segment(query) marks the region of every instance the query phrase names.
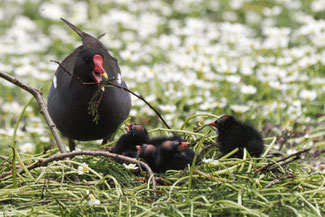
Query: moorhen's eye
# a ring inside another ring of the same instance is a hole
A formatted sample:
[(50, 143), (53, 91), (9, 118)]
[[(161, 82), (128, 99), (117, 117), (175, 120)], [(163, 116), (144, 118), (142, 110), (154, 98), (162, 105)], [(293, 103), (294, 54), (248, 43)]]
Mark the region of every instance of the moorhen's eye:
[(90, 63), (91, 59), (88, 57), (84, 57), (85, 64), (86, 63)]

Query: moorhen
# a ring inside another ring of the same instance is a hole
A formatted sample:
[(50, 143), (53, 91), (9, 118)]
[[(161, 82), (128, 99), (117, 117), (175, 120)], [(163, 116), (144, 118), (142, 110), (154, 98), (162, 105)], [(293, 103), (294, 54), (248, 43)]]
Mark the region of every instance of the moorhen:
[(119, 139), (114, 147), (111, 151), (114, 153), (123, 155), (131, 157), (136, 157), (138, 150), (136, 146), (140, 146), (146, 143), (148, 143), (149, 139), (148, 133), (144, 126), (137, 124), (128, 124), (127, 127), (127, 133), (123, 134)]
[[(163, 140), (160, 145), (145, 144), (142, 146), (137, 146), (138, 154), (137, 158), (143, 159), (149, 165), (153, 172), (160, 173), (166, 172), (168, 170), (182, 170), (189, 164), (191, 165), (194, 159), (195, 153), (191, 149), (187, 148), (188, 143), (183, 141)], [(196, 162), (199, 163), (201, 156), (199, 155)]]
[(186, 148), (188, 144), (187, 142), (174, 140), (175, 141), (169, 140), (167, 140), (162, 142), (160, 146), (157, 147), (157, 150), (155, 162), (155, 172), (164, 172), (168, 170), (181, 170), (185, 168), (187, 164), (184, 163), (184, 157), (182, 157), (182, 151)]
[(153, 172), (157, 172), (156, 162), (157, 150), (155, 146), (151, 144), (145, 144), (141, 146), (140, 145), (136, 146), (136, 147), (138, 151), (137, 156), (138, 160), (140, 158), (144, 160), (149, 166), (153, 171)]
[(164, 142), (168, 140), (171, 141), (184, 141), (179, 135), (175, 134), (171, 135), (173, 136), (166, 137), (168, 136), (164, 136), (153, 138), (151, 138), (149, 142), (147, 142), (157, 147), (161, 145)]
[[(116, 59), (112, 57), (102, 43), (96, 38), (84, 32), (66, 20), (61, 18), (64, 22), (80, 36), (82, 41), (82, 45), (75, 49), (71, 54), (66, 57), (56, 71), (52, 83), (48, 98), (48, 108), (50, 115), (59, 131), (71, 141), (74, 139), (82, 141), (95, 140), (104, 139), (103, 142), (110, 138), (124, 120), (128, 117), (131, 106), (131, 99), (129, 93), (122, 89), (110, 86), (104, 88), (98, 84), (103, 80), (109, 80), (110, 82), (125, 88), (127, 87), (121, 76), (120, 70)], [(89, 104), (93, 98), (95, 93), (98, 93), (99, 88), (103, 91), (98, 99), (97, 109), (99, 119), (97, 123), (94, 118), (89, 112)], [(80, 80), (83, 82), (92, 82), (92, 85), (81, 84)], [(73, 73), (74, 77), (70, 76), (66, 71)]]
[(239, 151), (232, 155), (232, 157), (243, 158), (243, 149), (246, 148), (250, 155), (255, 157), (259, 157), (263, 153), (264, 149), (263, 139), (256, 129), (235, 119), (233, 116), (225, 115), (214, 121), (209, 124), (216, 127), (219, 134), (217, 140), (218, 145), (220, 150), (223, 155), (225, 155), (230, 152), (236, 148), (239, 148)]
[[(195, 152), (189, 148), (185, 148), (184, 150), (175, 153), (171, 161), (170, 161), (168, 166), (167, 166), (169, 170), (182, 170), (187, 167), (188, 163), (191, 167), (195, 156)], [(198, 154), (195, 164), (199, 164), (201, 162), (202, 158), (200, 154)]]

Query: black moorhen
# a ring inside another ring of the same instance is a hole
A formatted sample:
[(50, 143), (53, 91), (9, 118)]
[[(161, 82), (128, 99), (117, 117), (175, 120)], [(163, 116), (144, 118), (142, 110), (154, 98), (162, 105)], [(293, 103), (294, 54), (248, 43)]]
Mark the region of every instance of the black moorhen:
[(136, 147), (138, 145), (142, 145), (149, 142), (149, 137), (147, 131), (144, 126), (137, 124), (128, 124), (127, 127), (127, 133), (123, 134), (119, 139), (114, 147), (112, 151), (114, 153), (123, 155), (131, 157), (136, 157), (138, 151)]
[[(184, 150), (175, 154), (172, 160), (169, 164), (170, 164), (169, 168), (171, 169), (178, 170), (182, 170), (187, 167), (188, 163), (191, 166), (195, 156), (195, 152), (191, 149), (189, 148), (185, 148)], [(195, 164), (199, 164), (201, 162), (202, 158), (200, 154), (198, 154), (196, 160)]]
[(263, 139), (256, 129), (235, 119), (233, 116), (228, 115), (224, 115), (215, 121), (210, 123), (210, 125), (215, 126), (219, 134), (217, 140), (218, 145), (220, 150), (223, 155), (225, 155), (230, 152), (236, 148), (239, 148), (239, 151), (232, 155), (232, 157), (243, 158), (243, 149), (246, 148), (250, 155), (255, 157), (259, 157), (263, 153), (264, 149)]
[(164, 142), (168, 140), (171, 141), (184, 141), (179, 135), (175, 134), (174, 135), (169, 137), (161, 136), (163, 137), (158, 137), (150, 139), (150, 141), (148, 143), (153, 145), (157, 147), (161, 145)]
[[(60, 18), (82, 38), (82, 45), (77, 48), (68, 56), (63, 61), (56, 71), (52, 83), (48, 98), (48, 110), (56, 126), (63, 135), (71, 139), (83, 141), (104, 139), (103, 142), (109, 139), (123, 121), (128, 117), (131, 106), (131, 99), (129, 93), (120, 88), (110, 87), (101, 88), (104, 92), (100, 101), (98, 108), (99, 119), (97, 123), (93, 120), (93, 116), (89, 114), (88, 108), (91, 100), (94, 95), (98, 90), (100, 81), (107, 79), (113, 83), (123, 87), (127, 87), (121, 76), (120, 70), (116, 59), (112, 57), (102, 43), (96, 38), (84, 32), (66, 20)], [(94, 82), (97, 84), (89, 85), (82, 84), (75, 78), (70, 76), (65, 70), (69, 71), (79, 78), (83, 82)]]
[[(183, 141), (164, 140), (160, 145), (145, 144), (142, 146), (137, 146), (138, 154), (137, 158), (141, 158), (141, 159), (145, 160), (152, 170), (157, 173), (162, 173), (168, 170), (182, 170), (189, 164), (191, 165), (194, 159), (195, 153), (191, 149), (187, 148), (188, 143)], [(201, 156), (199, 155), (196, 162), (200, 162)]]
[(185, 168), (187, 164), (186, 161), (185, 154), (184, 156), (183, 152), (189, 143), (181, 141), (174, 140), (176, 141), (167, 140), (163, 142), (157, 148), (156, 158), (155, 163), (155, 172), (164, 172), (168, 170), (181, 170)]
[(157, 172), (156, 158), (157, 154), (157, 150), (155, 146), (151, 144), (145, 144), (141, 146), (140, 145), (136, 146), (136, 147), (138, 151), (137, 156), (138, 160), (140, 158), (144, 160), (149, 166), (153, 171), (153, 172)]

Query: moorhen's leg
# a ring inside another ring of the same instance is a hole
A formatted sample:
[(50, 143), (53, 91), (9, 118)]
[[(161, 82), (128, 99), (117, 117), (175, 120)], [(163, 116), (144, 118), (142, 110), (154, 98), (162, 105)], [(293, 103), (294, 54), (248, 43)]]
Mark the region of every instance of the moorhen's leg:
[(74, 140), (69, 138), (68, 137), (69, 144), (69, 148), (71, 152), (75, 150), (76, 150), (76, 144)]
[(108, 139), (103, 139), (102, 144), (101, 142), (101, 146), (107, 144), (108, 143)]

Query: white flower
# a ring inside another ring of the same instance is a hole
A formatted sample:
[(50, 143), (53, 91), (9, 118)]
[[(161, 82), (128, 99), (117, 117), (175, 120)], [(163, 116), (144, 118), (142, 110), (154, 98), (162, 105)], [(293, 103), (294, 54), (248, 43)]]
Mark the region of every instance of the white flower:
[(244, 113), (249, 110), (249, 106), (243, 105), (231, 105), (230, 108), (235, 112), (240, 114)]
[(176, 106), (174, 105), (160, 105), (159, 108), (164, 112), (172, 112), (176, 111)]
[(50, 140), (50, 138), (45, 136), (40, 136), (39, 138), (41, 142), (48, 143)]
[(94, 194), (90, 194), (88, 190), (86, 190), (86, 192), (89, 196), (90, 200), (88, 201), (88, 205), (92, 206), (95, 205), (99, 205), (101, 203), (100, 200), (98, 200)]
[(201, 161), (210, 165), (217, 165), (220, 163), (218, 162), (220, 161), (209, 158), (207, 159), (205, 158)]
[(299, 101), (295, 101), (287, 108), (287, 112), (289, 116), (291, 119), (295, 119), (301, 116), (302, 114), (301, 102)]
[(12, 102), (6, 102), (2, 104), (2, 110), (5, 112), (19, 114), (23, 108), (20, 104), (14, 101)]
[(305, 140), (309, 140), (310, 138), (310, 137), (307, 133), (304, 137)]
[(27, 152), (33, 152), (35, 148), (35, 144), (27, 142), (28, 143), (25, 143), (20, 146), (19, 145), (19, 150), (22, 152), (26, 153)]
[(61, 17), (66, 17), (64, 12), (63, 8), (56, 4), (45, 2), (47, 3), (43, 3), (39, 8), (39, 12), (41, 16), (46, 18), (49, 19), (53, 20), (57, 20)]
[(127, 164), (123, 163), (123, 165), (126, 169), (135, 170), (139, 168), (135, 165), (137, 164), (131, 164), (133, 163)]
[(89, 173), (88, 165), (85, 163), (83, 163), (82, 166), (78, 166), (78, 175), (83, 175), (85, 173)]
[(244, 94), (248, 95), (249, 94), (255, 94), (257, 90), (256, 87), (255, 87), (251, 85), (243, 85), (241, 88), (241, 92)]
[(317, 96), (317, 92), (313, 90), (307, 90), (305, 89), (301, 91), (299, 95), (300, 95), (300, 98), (310, 101), (311, 101), (315, 100)]
[(240, 82), (241, 78), (240, 76), (236, 75), (229, 75), (231, 76), (227, 76), (226, 79), (228, 82), (236, 84)]
[(26, 127), (26, 131), (32, 133), (38, 134), (39, 135), (43, 135), (45, 133), (45, 129), (44, 128), (43, 123), (39, 122), (35, 122), (28, 124)]
[(325, 2), (322, 0), (314, 0), (313, 2), (312, 0), (311, 7), (312, 11), (315, 12), (319, 12), (325, 10)]

